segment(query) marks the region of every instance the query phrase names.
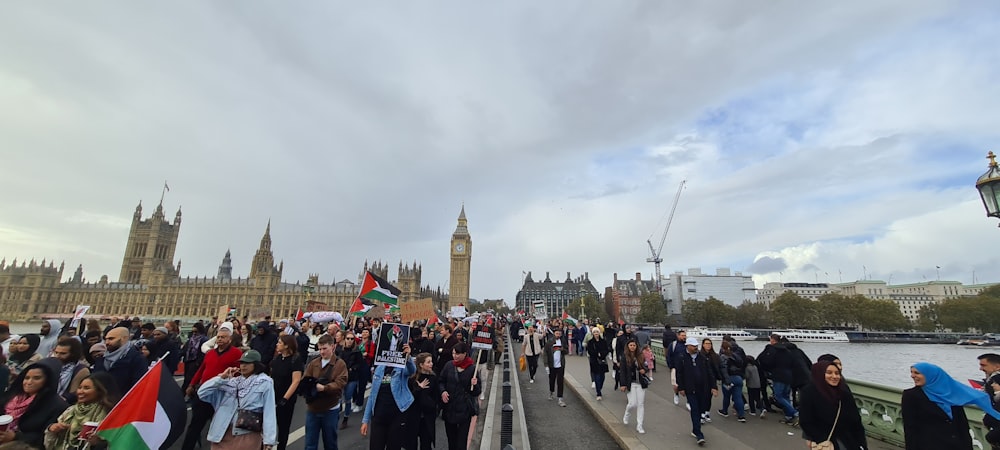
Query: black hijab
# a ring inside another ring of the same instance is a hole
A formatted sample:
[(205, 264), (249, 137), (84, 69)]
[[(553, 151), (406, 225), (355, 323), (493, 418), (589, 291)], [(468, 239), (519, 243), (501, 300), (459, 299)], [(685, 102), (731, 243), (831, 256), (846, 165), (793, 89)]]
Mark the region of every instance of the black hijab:
[(16, 363), (21, 363), (32, 357), (37, 351), (41, 342), (41, 338), (36, 334), (26, 334), (21, 336), (21, 339), (27, 340), (29, 345), (27, 351), (17, 352), (11, 352), (9, 360)]
[(838, 403), (844, 396), (845, 384), (842, 376), (837, 386), (832, 386), (826, 381), (825, 376), (828, 367), (834, 367), (839, 373), (840, 369), (834, 364), (829, 361), (821, 360), (813, 365), (811, 371), (812, 382), (818, 392), (825, 398), (833, 403)]

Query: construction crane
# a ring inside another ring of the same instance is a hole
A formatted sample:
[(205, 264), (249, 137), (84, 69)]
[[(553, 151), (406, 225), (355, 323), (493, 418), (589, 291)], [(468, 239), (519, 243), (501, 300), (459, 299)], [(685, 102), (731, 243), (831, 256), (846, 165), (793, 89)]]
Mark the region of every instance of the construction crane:
[(676, 210), (680, 196), (687, 180), (682, 180), (680, 183), (667, 219), (658, 247), (654, 248), (651, 240), (653, 236), (652, 233), (647, 241), (652, 256), (645, 261), (655, 263), (655, 283), (657, 292), (663, 297), (661, 278), (661, 264), (662, 260), (661, 255), (662, 249)]

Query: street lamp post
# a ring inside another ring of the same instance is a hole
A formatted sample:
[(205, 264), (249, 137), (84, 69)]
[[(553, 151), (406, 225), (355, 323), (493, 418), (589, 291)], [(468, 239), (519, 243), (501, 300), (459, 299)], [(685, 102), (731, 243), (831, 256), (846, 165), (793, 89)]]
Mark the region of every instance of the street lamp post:
[(990, 161), (988, 171), (979, 177), (976, 183), (976, 187), (979, 192), (987, 212), (987, 217), (995, 217), (1000, 219), (1000, 169), (996, 160), (996, 155), (990, 150), (987, 157)]

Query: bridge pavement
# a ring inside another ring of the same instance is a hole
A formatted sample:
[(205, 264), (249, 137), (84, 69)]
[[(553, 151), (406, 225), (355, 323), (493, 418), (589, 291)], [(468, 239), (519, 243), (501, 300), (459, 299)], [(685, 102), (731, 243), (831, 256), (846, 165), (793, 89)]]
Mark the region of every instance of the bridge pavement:
[[(763, 449), (770, 450), (801, 450), (806, 447), (799, 428), (793, 428), (778, 422), (781, 414), (769, 414), (763, 419), (747, 415), (747, 423), (737, 422), (735, 414), (730, 414), (727, 419), (714, 412), (721, 408), (721, 395), (713, 399), (712, 422), (701, 427), (707, 442), (705, 447), (699, 447), (691, 434), (690, 417), (682, 397), (679, 407), (673, 404), (673, 394), (669, 372), (665, 368), (655, 373), (653, 382), (645, 392), (645, 434), (638, 434), (635, 429), (634, 414), (630, 425), (623, 425), (622, 418), (627, 402), (625, 393), (613, 390), (614, 382), (609, 376), (604, 388), (602, 401), (597, 401), (594, 390), (590, 388), (589, 364), (586, 357), (567, 357), (566, 388), (575, 391), (600, 424), (611, 434), (622, 448), (643, 450), (717, 448), (733, 450)], [(898, 450), (898, 447), (869, 438), (869, 449), (874, 450)], [(540, 375), (544, 378), (544, 371), (540, 368)]]

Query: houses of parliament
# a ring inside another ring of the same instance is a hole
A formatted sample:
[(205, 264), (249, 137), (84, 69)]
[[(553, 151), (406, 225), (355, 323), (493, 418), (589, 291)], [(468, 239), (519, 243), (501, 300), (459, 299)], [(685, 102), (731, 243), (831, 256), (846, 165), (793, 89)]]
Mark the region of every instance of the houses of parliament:
[(395, 281), (388, 278), (389, 266), (381, 262), (363, 262), (357, 279), (322, 284), (317, 274), (310, 274), (305, 284), (283, 282), (283, 261), (275, 265), (269, 221), (260, 241), (247, 277), (234, 277), (229, 250), (225, 255), (214, 277), (181, 277), (181, 262), (173, 263), (182, 219), (179, 208), (171, 222), (164, 216), (162, 200), (150, 217), (143, 220), (141, 201), (133, 215), (118, 281), (109, 281), (106, 274), (94, 283), (84, 279), (82, 265), (78, 266), (72, 276), (64, 281), (65, 263), (26, 261), (21, 262), (0, 260), (0, 318), (16, 321), (49, 318), (70, 318), (77, 305), (90, 305), (88, 317), (137, 316), (150, 320), (184, 319), (189, 321), (214, 317), (221, 306), (236, 308), (238, 316), (260, 317), (270, 315), (276, 318), (293, 317), (299, 308), (305, 311), (347, 311), (359, 292), (363, 274), (369, 270), (401, 289), (400, 302), (431, 298), (439, 312), (468, 301), (471, 259), (471, 242), (463, 205), (450, 245), (451, 264), (448, 294), (421, 284), (422, 265), (399, 262)]

